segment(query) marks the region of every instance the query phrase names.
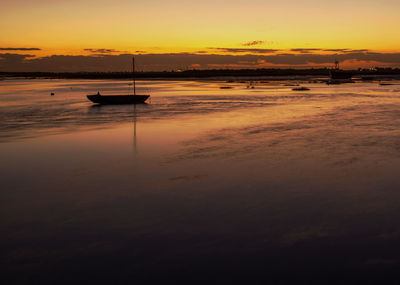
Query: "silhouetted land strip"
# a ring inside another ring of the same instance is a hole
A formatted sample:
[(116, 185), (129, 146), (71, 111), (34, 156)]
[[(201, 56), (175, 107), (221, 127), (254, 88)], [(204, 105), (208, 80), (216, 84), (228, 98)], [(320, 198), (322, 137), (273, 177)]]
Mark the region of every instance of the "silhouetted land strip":
[[(162, 79), (175, 78), (201, 78), (224, 77), (240, 77), (285, 76), (329, 76), (329, 69), (325, 68), (321, 69), (238, 69), (240, 70), (226, 69), (198, 70), (172, 71), (154, 72), (136, 72), (136, 78), (149, 79), (164, 78)], [(130, 79), (132, 76), (131, 72), (0, 72), (0, 77), (16, 77), (39, 78), (79, 79)], [(357, 76), (396, 76), (400, 75), (400, 68), (378, 68), (373, 70), (366, 69), (364, 70), (360, 69), (351, 71)]]

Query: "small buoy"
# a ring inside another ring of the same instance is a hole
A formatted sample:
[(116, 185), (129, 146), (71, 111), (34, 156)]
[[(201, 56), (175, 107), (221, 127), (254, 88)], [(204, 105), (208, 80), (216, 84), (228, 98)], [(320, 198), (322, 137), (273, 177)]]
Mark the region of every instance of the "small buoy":
[(56, 95), (52, 92), (51, 95), (52, 96)]

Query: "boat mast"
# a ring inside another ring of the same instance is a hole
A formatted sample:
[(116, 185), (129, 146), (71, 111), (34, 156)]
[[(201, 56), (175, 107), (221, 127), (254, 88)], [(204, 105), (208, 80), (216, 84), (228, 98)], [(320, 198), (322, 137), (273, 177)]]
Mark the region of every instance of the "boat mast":
[(132, 58), (132, 71), (133, 81), (134, 95), (136, 95), (135, 80), (135, 66), (134, 55)]

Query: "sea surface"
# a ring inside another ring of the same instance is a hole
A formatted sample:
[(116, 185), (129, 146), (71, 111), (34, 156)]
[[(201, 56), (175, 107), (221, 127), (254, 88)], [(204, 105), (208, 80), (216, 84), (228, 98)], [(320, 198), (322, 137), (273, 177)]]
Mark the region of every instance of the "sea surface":
[[(205, 81), (137, 81), (138, 93), (151, 93), (149, 104), (131, 106), (97, 106), (85, 99), (88, 93), (127, 94), (132, 87), (128, 81), (97, 80), (5, 79), (0, 81), (0, 280), (2, 284), (332, 284), (400, 284), (400, 258), (400, 81), (392, 81), (393, 85), (381, 86), (376, 82), (331, 85), (306, 81), (258, 81), (251, 87), (248, 82)], [(307, 86), (310, 91), (292, 91), (292, 85)]]

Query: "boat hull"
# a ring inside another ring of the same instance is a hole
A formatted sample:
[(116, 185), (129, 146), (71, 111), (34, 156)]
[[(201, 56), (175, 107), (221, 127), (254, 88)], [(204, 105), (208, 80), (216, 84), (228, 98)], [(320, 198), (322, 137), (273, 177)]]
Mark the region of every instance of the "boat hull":
[(110, 105), (131, 104), (142, 104), (151, 96), (149, 95), (100, 95), (97, 94), (93, 95), (87, 95), (87, 98), (94, 103), (99, 104), (106, 105)]

